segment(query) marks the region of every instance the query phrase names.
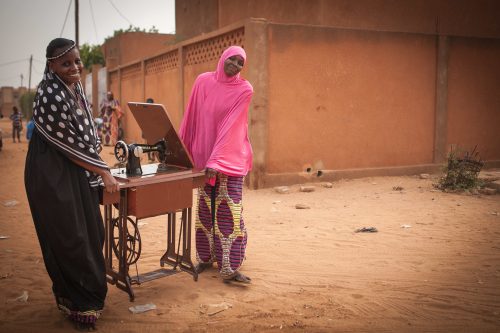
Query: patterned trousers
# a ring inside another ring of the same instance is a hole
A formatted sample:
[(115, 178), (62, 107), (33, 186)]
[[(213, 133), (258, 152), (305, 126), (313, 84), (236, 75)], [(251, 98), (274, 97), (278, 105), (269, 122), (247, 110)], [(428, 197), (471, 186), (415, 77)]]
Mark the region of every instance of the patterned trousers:
[(245, 257), (245, 251), (247, 240), (247, 234), (242, 215), (242, 197), (243, 177), (235, 177), (218, 174), (215, 186), (206, 184), (198, 189), (198, 207), (195, 226), (197, 255), (197, 260), (201, 263), (212, 263), (217, 262), (220, 274), (224, 278), (231, 277), (241, 266)]

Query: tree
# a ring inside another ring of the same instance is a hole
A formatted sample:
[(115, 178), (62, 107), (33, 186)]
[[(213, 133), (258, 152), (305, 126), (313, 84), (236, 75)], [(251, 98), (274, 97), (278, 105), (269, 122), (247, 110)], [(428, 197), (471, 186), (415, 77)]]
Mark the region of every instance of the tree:
[(99, 64), (105, 66), (105, 61), (100, 45), (92, 45), (85, 43), (80, 48), (80, 55), (85, 68), (91, 72), (92, 65)]
[(23, 117), (25, 117), (25, 119), (29, 119), (32, 117), (33, 109), (33, 104), (35, 96), (35, 92), (31, 91), (29, 91), (21, 95), (19, 103)]

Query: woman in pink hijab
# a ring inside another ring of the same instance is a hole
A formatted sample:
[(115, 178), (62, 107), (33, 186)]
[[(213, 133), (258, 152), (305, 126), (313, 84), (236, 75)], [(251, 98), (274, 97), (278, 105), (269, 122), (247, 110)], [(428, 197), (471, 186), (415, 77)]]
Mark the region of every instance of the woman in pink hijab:
[(215, 72), (207, 72), (200, 75), (196, 79), (180, 129), (180, 136), (193, 158), (195, 167), (206, 170), (206, 184), (198, 190), (198, 209), (196, 217), (196, 243), (198, 264), (197, 268), (199, 273), (216, 262), (220, 273), (225, 282), (235, 282), (250, 283), (250, 278), (242, 274), (239, 270), (245, 257), (247, 234), (242, 215), (242, 190), (244, 177), (252, 167), (252, 150), (248, 137), (248, 109), (253, 93), (253, 88), (250, 83), (239, 76), (246, 60), (246, 53), (241, 47), (231, 46), (223, 52)]

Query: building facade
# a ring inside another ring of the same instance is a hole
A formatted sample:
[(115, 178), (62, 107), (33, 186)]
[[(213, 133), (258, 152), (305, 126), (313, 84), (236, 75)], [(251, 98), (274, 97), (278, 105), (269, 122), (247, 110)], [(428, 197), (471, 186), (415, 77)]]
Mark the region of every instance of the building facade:
[[(496, 1), (431, 1), (347, 0), (275, 1), (176, 0), (176, 23), (179, 42), (158, 54), (143, 57), (108, 72), (109, 87), (125, 106), (128, 101), (143, 101), (149, 96), (166, 106), (175, 125), (179, 126), (194, 80), (202, 72), (215, 70), (218, 58), (225, 48), (234, 44), (244, 46), (248, 59), (242, 75), (253, 84), (255, 92), (250, 111), (250, 137), (254, 150), (254, 167), (247, 179), (249, 185), (254, 188), (316, 180), (333, 180), (346, 177), (411, 174), (439, 170), (452, 145), (468, 149), (477, 146), (482, 158), (492, 165), (500, 165), (500, 133), (497, 129), (500, 119), (500, 28), (500, 4)], [(127, 141), (141, 141), (141, 131), (128, 111), (123, 122)]]

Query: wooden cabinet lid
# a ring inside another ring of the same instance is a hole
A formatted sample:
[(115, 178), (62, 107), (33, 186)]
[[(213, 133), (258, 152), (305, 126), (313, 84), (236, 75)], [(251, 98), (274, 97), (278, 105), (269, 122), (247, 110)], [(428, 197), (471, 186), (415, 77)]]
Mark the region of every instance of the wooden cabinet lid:
[(169, 116), (167, 111), (162, 104), (129, 102), (128, 105), (133, 115), (142, 131), (147, 144), (153, 145), (162, 139), (165, 139), (167, 146), (167, 153), (166, 164), (173, 165), (192, 169), (194, 164), (191, 157), (175, 129)]

